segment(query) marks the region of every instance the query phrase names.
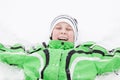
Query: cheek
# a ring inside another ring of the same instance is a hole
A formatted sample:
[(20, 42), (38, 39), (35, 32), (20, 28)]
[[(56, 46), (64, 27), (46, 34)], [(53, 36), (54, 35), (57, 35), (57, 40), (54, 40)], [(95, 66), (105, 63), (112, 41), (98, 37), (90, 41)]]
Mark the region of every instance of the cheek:
[(57, 37), (59, 33), (59, 32), (55, 30), (54, 32), (53, 30), (52, 37), (53, 40), (57, 39)]
[(72, 41), (74, 41), (74, 32), (70, 32), (69, 35), (69, 39)]
[(73, 32), (69, 32), (69, 37), (74, 38), (74, 32), (72, 31)]

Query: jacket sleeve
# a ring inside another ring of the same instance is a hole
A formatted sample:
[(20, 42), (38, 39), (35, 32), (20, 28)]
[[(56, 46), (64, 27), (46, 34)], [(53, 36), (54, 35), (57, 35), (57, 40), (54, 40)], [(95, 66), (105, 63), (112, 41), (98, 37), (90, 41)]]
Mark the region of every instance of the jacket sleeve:
[(12, 54), (8, 52), (9, 53), (0, 53), (0, 61), (4, 63), (8, 63), (7, 64), (16, 66), (23, 69), (25, 74), (25, 80), (37, 80), (38, 77), (39, 79), (39, 74), (40, 60), (36, 57), (31, 55), (19, 54)]
[(5, 52), (18, 53), (22, 53), (20, 52), (24, 53), (22, 52), (26, 53), (25, 48), (22, 44), (19, 44), (17, 43), (11, 46), (0, 44), (0, 53)]
[(93, 53), (92, 51), (92, 56), (98, 58), (96, 59), (98, 60), (94, 61), (97, 69), (98, 70), (98, 74), (101, 74), (107, 72), (112, 72), (120, 69), (120, 51), (116, 50), (114, 53), (114, 55), (110, 55), (108, 51), (104, 48), (100, 46), (97, 45), (92, 48)]

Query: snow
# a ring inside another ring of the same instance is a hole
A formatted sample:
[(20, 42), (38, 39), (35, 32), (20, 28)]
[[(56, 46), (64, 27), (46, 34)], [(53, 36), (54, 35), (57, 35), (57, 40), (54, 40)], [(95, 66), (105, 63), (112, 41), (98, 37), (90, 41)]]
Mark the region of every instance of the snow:
[(14, 66), (10, 66), (10, 65), (3, 63), (0, 62), (0, 80), (24, 80), (24, 74), (23, 70), (18, 68)]

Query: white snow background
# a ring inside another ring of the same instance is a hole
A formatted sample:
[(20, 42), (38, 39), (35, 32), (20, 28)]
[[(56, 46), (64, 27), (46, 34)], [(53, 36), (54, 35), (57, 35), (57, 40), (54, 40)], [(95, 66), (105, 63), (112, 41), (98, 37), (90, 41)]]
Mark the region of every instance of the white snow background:
[[(25, 45), (26, 48), (35, 44), (40, 43), (44, 41), (47, 42), (49, 39), (49, 30), (51, 21), (57, 16), (63, 14), (67, 14), (77, 19), (78, 22), (79, 36), (77, 44), (88, 41), (93, 41), (103, 46), (107, 49), (111, 50), (113, 48), (120, 47), (120, 0), (0, 0), (0, 43), (7, 45), (12, 45), (16, 43), (20, 43), (24, 45)], [(5, 73), (7, 72), (2, 71)]]
[(120, 0), (0, 0), (0, 43), (6, 44), (7, 45), (11, 45), (15, 43), (21, 43), (25, 45), (26, 46), (30, 46), (37, 43), (40, 43), (49, 39), (49, 30), (51, 21), (57, 16), (63, 14), (67, 14), (77, 19), (78, 23), (79, 33), (78, 43), (80, 43), (88, 41), (94, 41), (103, 45), (107, 48), (109, 49), (113, 48), (118, 47), (120, 46), (120, 7)]

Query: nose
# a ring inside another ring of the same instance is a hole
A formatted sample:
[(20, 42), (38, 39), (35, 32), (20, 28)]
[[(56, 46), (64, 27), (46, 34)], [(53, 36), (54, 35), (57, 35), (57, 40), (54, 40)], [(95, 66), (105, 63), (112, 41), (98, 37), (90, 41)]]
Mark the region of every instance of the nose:
[(66, 34), (66, 30), (64, 29), (62, 29), (61, 32), (61, 34)]

